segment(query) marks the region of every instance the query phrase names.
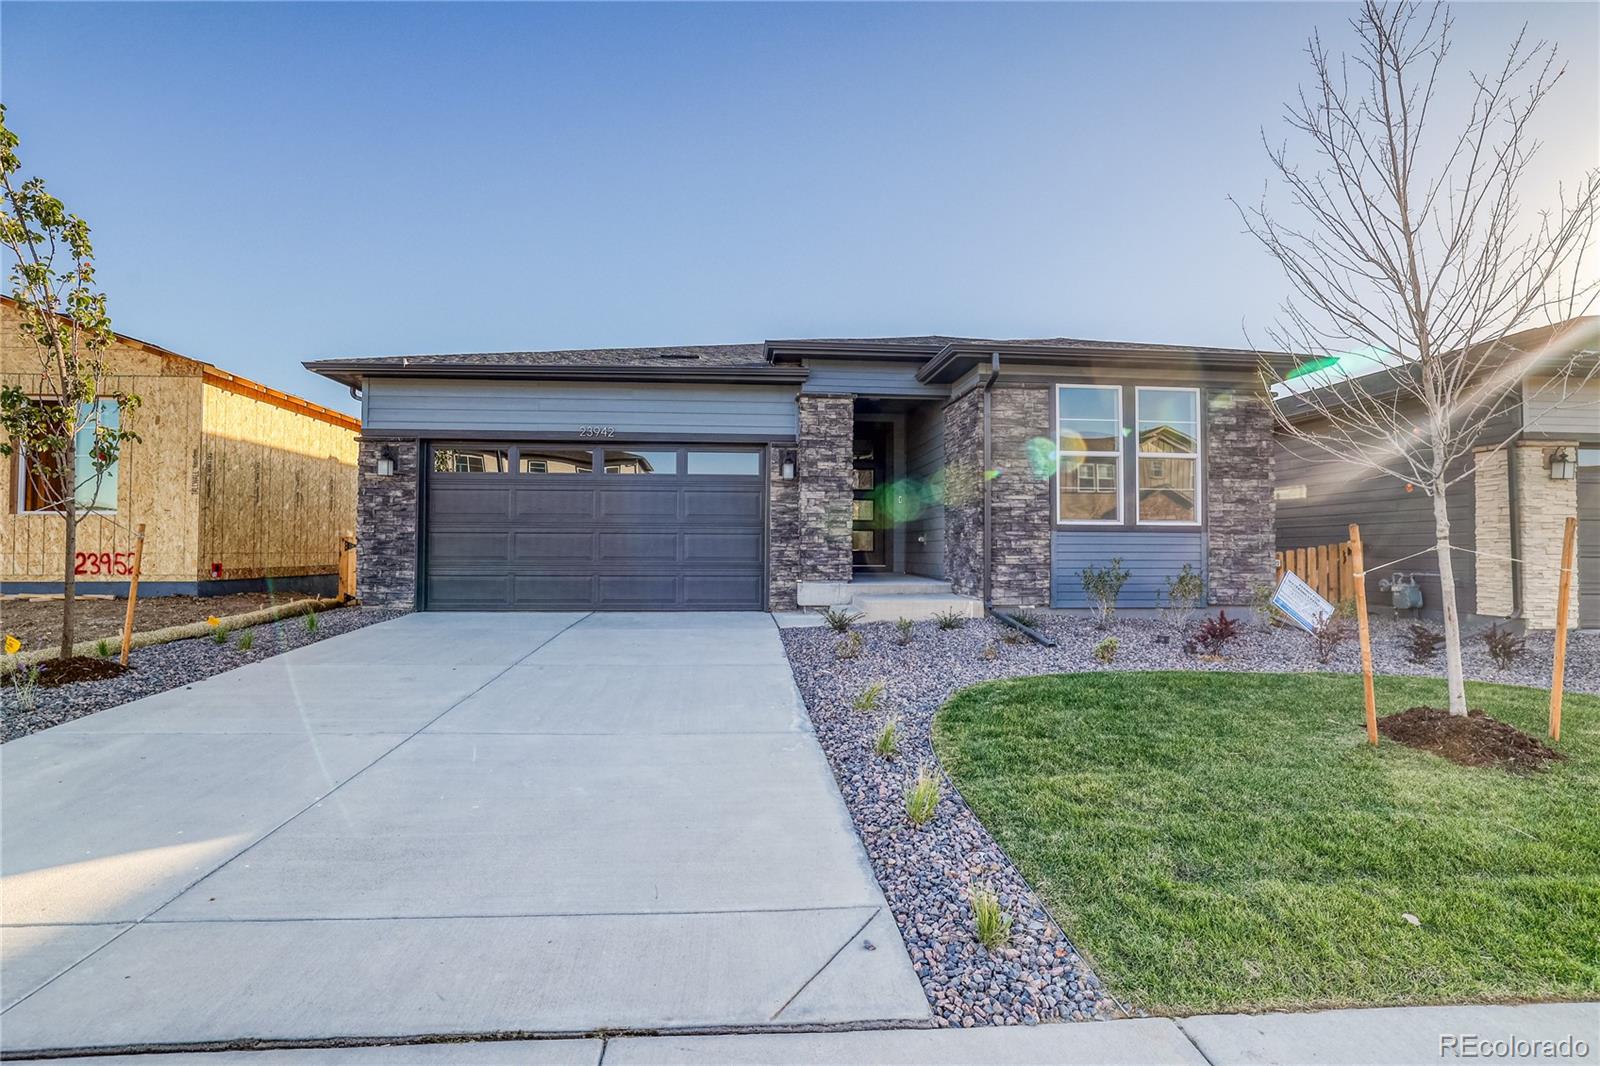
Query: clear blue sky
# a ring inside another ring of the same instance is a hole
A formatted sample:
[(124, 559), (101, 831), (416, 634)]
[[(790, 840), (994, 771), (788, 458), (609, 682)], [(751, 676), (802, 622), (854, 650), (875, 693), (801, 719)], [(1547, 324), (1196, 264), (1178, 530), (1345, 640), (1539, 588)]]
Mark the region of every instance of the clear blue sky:
[[(1342, 44), (1349, 7), (1317, 4), (923, 5), (7, 4), (0, 11), (0, 83), (28, 173), (39, 173), (91, 226), (117, 329), (346, 410), (349, 397), (298, 365), (308, 357), (938, 332), (1006, 336), (1052, 335), (1235, 345), (1268, 321), (1284, 290), (1280, 276), (1243, 235), (1227, 195), (1256, 196), (1269, 174), (1257, 137), (1308, 73), (1301, 47), (1314, 26)], [(1567, 82), (1545, 113), (1546, 156), (1533, 178), (1546, 189), (1597, 162), (1600, 6), (1576, 4), (1461, 4), (1453, 95), (1471, 65), (1487, 65), (1524, 20), (1572, 60)]]

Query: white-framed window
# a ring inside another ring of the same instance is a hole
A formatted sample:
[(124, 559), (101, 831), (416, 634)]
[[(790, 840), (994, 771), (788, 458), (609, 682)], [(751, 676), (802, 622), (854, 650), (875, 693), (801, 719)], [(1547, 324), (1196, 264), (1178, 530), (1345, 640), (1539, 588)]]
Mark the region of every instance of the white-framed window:
[(112, 463), (96, 477), (91, 449), (96, 438), (96, 426), (101, 425), (113, 429), (120, 429), (120, 406), (115, 399), (98, 400), (98, 410), (93, 411), (85, 404), (75, 447), (75, 469), (69, 486), (55, 454), (39, 457), (18, 448), (13, 463), (16, 474), (14, 490), (18, 513), (42, 513), (62, 510), (69, 487), (76, 498), (77, 509), (81, 512), (107, 514), (116, 513), (119, 487), (119, 463)]
[(1056, 390), (1057, 485), (1056, 520), (1059, 525), (1114, 525), (1122, 523), (1122, 391), (1120, 386), (1060, 384)]
[(1173, 525), (1196, 526), (1201, 523), (1201, 447), (1200, 392), (1199, 388), (1143, 387), (1136, 388), (1136, 492), (1137, 522), (1141, 525)]

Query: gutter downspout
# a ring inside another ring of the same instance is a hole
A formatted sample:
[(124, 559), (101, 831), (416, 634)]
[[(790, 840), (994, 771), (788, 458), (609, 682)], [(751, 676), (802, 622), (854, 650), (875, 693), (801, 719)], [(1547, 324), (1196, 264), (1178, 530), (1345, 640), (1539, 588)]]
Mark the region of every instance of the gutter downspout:
[(998, 376), (1000, 365), (1000, 353), (996, 351), (991, 354), (990, 370), (983, 387), (982, 428), (982, 447), (983, 459), (981, 475), (983, 492), (982, 583), (982, 602), (986, 612), (991, 606), (991, 563), (992, 541), (991, 518), (992, 420), (991, 390)]

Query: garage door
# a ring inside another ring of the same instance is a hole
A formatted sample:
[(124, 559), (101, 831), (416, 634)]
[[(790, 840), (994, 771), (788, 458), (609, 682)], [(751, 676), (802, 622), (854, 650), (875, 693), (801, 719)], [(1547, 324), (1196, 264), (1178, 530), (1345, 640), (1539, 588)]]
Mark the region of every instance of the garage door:
[(1579, 625), (1585, 628), (1600, 628), (1600, 444), (1580, 446), (1577, 486), (1579, 525), (1578, 563)]
[(599, 446), (521, 444), (435, 443), (430, 450), (424, 537), (425, 606), (437, 610), (624, 610), (763, 609), (764, 483), (762, 450), (691, 445)]

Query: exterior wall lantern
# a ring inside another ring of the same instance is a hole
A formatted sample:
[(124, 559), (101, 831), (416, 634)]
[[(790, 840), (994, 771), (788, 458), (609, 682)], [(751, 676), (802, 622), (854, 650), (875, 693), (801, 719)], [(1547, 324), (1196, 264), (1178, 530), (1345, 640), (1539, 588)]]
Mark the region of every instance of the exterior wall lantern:
[(780, 453), (779, 474), (780, 480), (792, 480), (796, 477), (797, 463), (797, 449), (782, 449)]
[(1561, 446), (1553, 449), (1548, 453), (1549, 476), (1553, 480), (1570, 480), (1575, 478), (1577, 463), (1576, 449), (1571, 446)]
[(379, 451), (376, 463), (376, 475), (382, 477), (389, 477), (394, 475), (396, 467), (396, 455), (392, 446), (385, 445)]

